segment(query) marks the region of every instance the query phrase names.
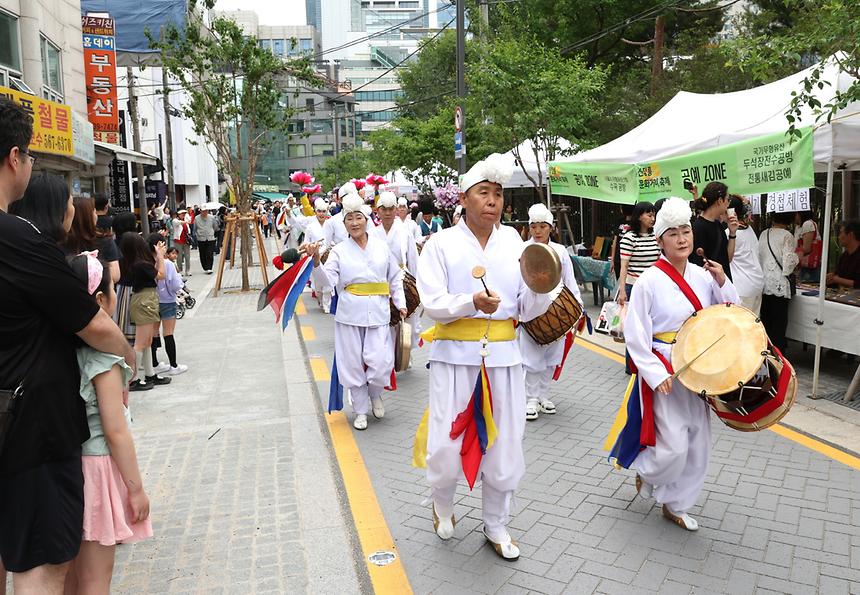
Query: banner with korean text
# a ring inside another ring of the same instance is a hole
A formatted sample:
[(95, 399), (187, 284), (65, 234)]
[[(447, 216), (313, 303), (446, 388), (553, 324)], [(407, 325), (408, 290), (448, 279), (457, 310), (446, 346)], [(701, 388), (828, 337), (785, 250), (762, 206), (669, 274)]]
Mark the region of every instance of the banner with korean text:
[(679, 156), (637, 164), (555, 162), (549, 164), (549, 177), (552, 193), (576, 196), (611, 202), (632, 204), (641, 200), (653, 201), (670, 196), (692, 197), (685, 185), (697, 185), (700, 192), (710, 181), (724, 182), (732, 193), (746, 195), (779, 191), (814, 186), (813, 143), (812, 127), (804, 127), (799, 138), (791, 140), (780, 132)]
[(29, 148), (37, 152), (68, 156), (74, 156), (71, 108), (66, 105), (50, 101), (5, 87), (0, 87), (0, 96), (5, 97), (22, 106), (33, 119), (33, 136)]
[(83, 44), (88, 118), (93, 125), (95, 140), (115, 144), (119, 143), (119, 127), (116, 70), (116, 53), (114, 32), (115, 28), (114, 19), (107, 17), (98, 17), (83, 15), (82, 20)]

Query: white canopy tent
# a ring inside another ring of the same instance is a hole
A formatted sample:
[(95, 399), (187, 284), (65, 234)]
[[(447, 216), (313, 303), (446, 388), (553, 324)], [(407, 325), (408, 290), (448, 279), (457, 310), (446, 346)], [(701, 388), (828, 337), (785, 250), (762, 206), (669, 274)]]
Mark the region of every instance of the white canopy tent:
[[(588, 163), (645, 163), (787, 130), (788, 125), (785, 115), (794, 93), (799, 91), (815, 66), (775, 82), (752, 89), (731, 93), (710, 95), (680, 92), (653, 116), (631, 131), (604, 145), (557, 161)], [(852, 103), (834, 115), (830, 122), (823, 119), (818, 123), (811, 107), (804, 106), (796, 126), (814, 126), (813, 141), (813, 160), (816, 171), (827, 171), (826, 195), (822, 235), (827, 247), (830, 234), (834, 169), (847, 170), (860, 170), (860, 103)], [(841, 70), (836, 60), (829, 58), (821, 74), (822, 88), (813, 87), (813, 92), (822, 105), (830, 104), (837, 90), (846, 91), (857, 79)], [(821, 270), (819, 286), (815, 361), (812, 397), (817, 398), (822, 333), (827, 323), (824, 316), (826, 265)], [(860, 386), (860, 368), (858, 368), (845, 399)]]
[[(537, 157), (535, 153), (534, 146), (531, 140), (527, 140), (505, 154), (517, 160), (511, 180), (503, 186), (507, 188), (526, 188), (535, 186), (523, 170), (523, 166), (536, 182), (539, 178), (545, 186), (547, 182), (547, 172), (548, 162), (546, 152), (539, 148)], [(576, 149), (572, 144), (561, 136), (558, 140), (558, 155), (564, 155)], [(523, 162), (521, 167), (520, 160)]]

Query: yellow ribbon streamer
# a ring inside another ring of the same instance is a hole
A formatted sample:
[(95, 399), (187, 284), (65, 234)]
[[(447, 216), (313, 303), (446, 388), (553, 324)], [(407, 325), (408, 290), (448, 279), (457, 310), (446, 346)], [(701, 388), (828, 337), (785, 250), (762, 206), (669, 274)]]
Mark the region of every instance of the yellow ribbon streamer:
[(414, 437), (412, 465), (416, 468), (426, 468), (427, 446), (429, 423), (429, 415), (430, 411), (428, 406), (424, 412)]

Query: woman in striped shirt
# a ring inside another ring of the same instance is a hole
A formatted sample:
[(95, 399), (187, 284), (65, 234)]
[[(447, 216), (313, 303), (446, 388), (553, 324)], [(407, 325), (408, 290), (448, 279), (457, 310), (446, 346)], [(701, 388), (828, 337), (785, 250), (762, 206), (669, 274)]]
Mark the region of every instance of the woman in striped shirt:
[(655, 219), (655, 209), (653, 204), (647, 201), (637, 202), (634, 208), (631, 221), (631, 230), (623, 235), (619, 244), (621, 263), (619, 290), (616, 301), (620, 304), (625, 304), (629, 298), (633, 287), (640, 274), (656, 262), (660, 255), (660, 251), (653, 232), (653, 227)]

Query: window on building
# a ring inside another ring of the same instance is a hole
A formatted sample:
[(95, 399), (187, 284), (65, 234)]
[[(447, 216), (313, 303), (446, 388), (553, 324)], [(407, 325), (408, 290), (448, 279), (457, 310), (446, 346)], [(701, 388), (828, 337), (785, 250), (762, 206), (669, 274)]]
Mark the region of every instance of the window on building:
[(299, 40), (299, 50), (302, 54), (311, 53), (313, 52), (313, 40), (311, 39), (303, 38)]
[(332, 144), (312, 144), (312, 156), (334, 156), (334, 149)]
[(378, 91), (359, 91), (355, 92), (355, 99), (358, 101), (385, 101), (392, 102), (402, 96), (402, 90), (380, 90)]
[(43, 35), (40, 39), (41, 47), (42, 75), (43, 87), (43, 96), (47, 99), (59, 102), (63, 102), (63, 89), (61, 55), (61, 50), (51, 42)]
[(347, 136), (347, 122), (342, 120), (340, 123), (340, 134), (342, 138)]
[(315, 114), (315, 102), (313, 98), (306, 98), (305, 102), (306, 108), (311, 114)]
[(276, 56), (283, 57), (287, 55), (286, 50), (287, 45), (284, 39), (273, 39), (272, 44), (273, 52)]
[(260, 41), (260, 45), (262, 49), (269, 51), (271, 51), (272, 47), (272, 40), (268, 39), (263, 39), (261, 40)]
[(288, 123), (288, 132), (292, 134), (299, 134), (305, 132), (305, 122), (301, 120), (295, 120)]
[(306, 157), (306, 145), (302, 144), (289, 144), (288, 147), (288, 156), (291, 158), (299, 158)]
[(348, 125), (348, 133), (349, 137), (354, 137), (355, 135), (355, 128), (354, 121), (351, 119), (347, 121)]
[(18, 26), (18, 19), (11, 15), (0, 10), (0, 66), (5, 67), (20, 74), (21, 68), (21, 63), (19, 39)]
[(327, 120), (311, 120), (311, 130), (313, 134), (318, 134), (329, 135), (333, 134), (333, 126), (331, 121)]

